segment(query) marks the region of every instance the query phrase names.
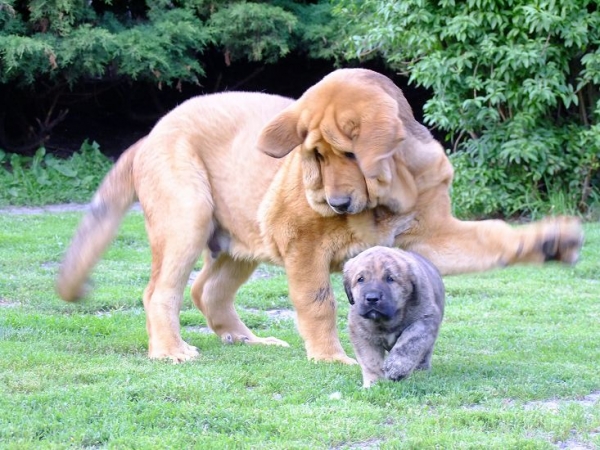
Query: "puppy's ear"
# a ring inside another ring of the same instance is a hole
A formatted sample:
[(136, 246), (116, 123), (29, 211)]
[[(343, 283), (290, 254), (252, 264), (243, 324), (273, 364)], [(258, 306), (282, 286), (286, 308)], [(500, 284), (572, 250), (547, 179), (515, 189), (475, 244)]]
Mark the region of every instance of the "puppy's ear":
[(409, 265), (410, 275), (413, 291), (411, 298), (412, 302), (421, 302), (424, 295), (425, 299), (430, 296), (436, 298), (444, 296), (444, 288), (443, 284), (440, 280), (439, 272), (433, 264), (417, 253), (409, 252), (414, 261)]
[(306, 131), (300, 130), (299, 123), (299, 113), (294, 103), (280, 113), (263, 128), (257, 142), (257, 148), (262, 152), (275, 158), (281, 158), (289, 154), (292, 150), (303, 142), (306, 136)]
[(343, 283), (346, 295), (347, 295), (350, 304), (354, 306), (355, 302), (352, 293), (351, 285), (351, 281), (349, 276), (344, 276)]

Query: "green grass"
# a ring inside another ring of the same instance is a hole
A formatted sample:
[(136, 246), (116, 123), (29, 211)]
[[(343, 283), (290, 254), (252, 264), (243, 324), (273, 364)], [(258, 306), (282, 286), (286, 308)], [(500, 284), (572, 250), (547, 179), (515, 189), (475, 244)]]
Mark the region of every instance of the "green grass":
[[(430, 373), (418, 373), (400, 383), (384, 382), (367, 391), (361, 388), (360, 367), (308, 362), (293, 320), (272, 318), (266, 311), (290, 307), (283, 270), (266, 266), (267, 277), (253, 279), (240, 290), (237, 303), (242, 318), (260, 335), (272, 335), (290, 342), (290, 348), (225, 345), (214, 335), (202, 331), (206, 321), (193, 306), (188, 291), (181, 317), (184, 339), (201, 349), (199, 360), (179, 365), (146, 359), (147, 339), (141, 297), (148, 278), (150, 255), (140, 213), (129, 213), (117, 239), (94, 273), (95, 289), (89, 299), (78, 304), (63, 303), (53, 292), (54, 277), (62, 254), (80, 218), (80, 214), (9, 215), (0, 213), (0, 449), (68, 448), (182, 448), (369, 449), (479, 448), (515, 449), (572, 448), (577, 444), (592, 448), (600, 446), (600, 302), (600, 224), (588, 224), (582, 261), (572, 268), (551, 264), (541, 267), (522, 266), (478, 275), (446, 277), (447, 306)], [(343, 345), (352, 353), (346, 330), (347, 306), (339, 275), (333, 277), (339, 304), (339, 324)]]

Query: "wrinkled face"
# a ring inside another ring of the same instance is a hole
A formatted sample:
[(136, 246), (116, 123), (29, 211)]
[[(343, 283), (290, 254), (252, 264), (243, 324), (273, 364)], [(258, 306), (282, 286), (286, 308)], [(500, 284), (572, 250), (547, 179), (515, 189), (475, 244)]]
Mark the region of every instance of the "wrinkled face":
[(281, 158), (294, 149), (301, 152), (303, 181), (307, 199), (311, 207), (321, 215), (356, 214), (379, 205), (393, 207), (385, 201), (392, 196), (390, 192), (394, 167), (394, 155), (405, 135), (396, 100), (378, 84), (379, 78), (371, 78), (371, 74), (360, 70), (341, 70), (333, 73), (311, 88), (298, 100), (276, 117), (263, 129), (257, 145), (260, 150), (271, 156)]
[(349, 300), (359, 315), (367, 319), (378, 321), (389, 320), (397, 316), (406, 305), (414, 290), (410, 266), (395, 254), (393, 249), (378, 248), (365, 251), (347, 262), (344, 268), (344, 287)]
[(366, 180), (358, 162), (356, 155), (352, 150), (351, 146), (346, 147), (336, 146), (331, 141), (326, 139), (320, 129), (310, 131), (300, 149), (301, 155), (304, 185), (307, 199), (311, 207), (322, 215), (327, 216), (338, 214), (353, 214), (358, 213), (366, 209), (368, 205), (368, 196)]

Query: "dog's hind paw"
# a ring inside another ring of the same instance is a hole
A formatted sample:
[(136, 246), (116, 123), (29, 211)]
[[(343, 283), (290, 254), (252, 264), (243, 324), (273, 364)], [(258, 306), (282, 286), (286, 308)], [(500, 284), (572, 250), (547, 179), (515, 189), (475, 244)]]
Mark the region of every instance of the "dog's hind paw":
[(174, 349), (164, 350), (154, 350), (149, 352), (149, 359), (169, 359), (175, 364), (185, 362), (196, 358), (199, 356), (199, 352), (197, 348), (186, 343), (182, 341), (181, 345)]
[(286, 342), (282, 340), (278, 339), (274, 337), (267, 337), (263, 338), (253, 335), (249, 336), (243, 335), (234, 335), (231, 333), (224, 333), (221, 337), (222, 342), (226, 344), (233, 344), (239, 342), (244, 344), (255, 345), (272, 345), (284, 347), (289, 347), (290, 345)]
[(291, 347), (288, 343), (282, 340), (278, 339), (274, 337), (268, 337), (262, 338), (254, 336), (254, 339), (249, 339), (243, 340), (244, 343), (252, 345), (272, 345), (284, 347)]
[(344, 353), (338, 353), (331, 355), (309, 355), (308, 358), (315, 362), (325, 361), (323, 362), (336, 362), (348, 365), (356, 365), (359, 363), (353, 358), (349, 357)]

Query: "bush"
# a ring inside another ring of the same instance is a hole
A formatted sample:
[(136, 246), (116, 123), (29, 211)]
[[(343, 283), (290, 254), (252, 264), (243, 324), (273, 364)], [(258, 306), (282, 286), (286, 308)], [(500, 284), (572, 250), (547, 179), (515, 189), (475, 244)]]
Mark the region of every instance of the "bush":
[(112, 166), (113, 162), (101, 153), (97, 144), (85, 142), (78, 153), (73, 154), (69, 159), (60, 159), (46, 152), (44, 148), (40, 148), (33, 157), (27, 157), (14, 154), (9, 154), (0, 150), (0, 207), (11, 205), (43, 205), (67, 202), (85, 203), (89, 202), (104, 176)]
[[(336, 21), (331, 19), (331, 7), (328, 1), (282, 0), (270, 2), (183, 0), (130, 0), (126, 2), (66, 0), (0, 0), (0, 147), (14, 153), (30, 155), (40, 146), (45, 144), (55, 128), (75, 106), (112, 90), (111, 102), (122, 102), (118, 111), (130, 109), (132, 84), (143, 87), (151, 104), (159, 104), (153, 96), (154, 88), (182, 91), (187, 87), (200, 91), (200, 83), (207, 67), (220, 67), (223, 58), (228, 65), (240, 61), (248, 61), (258, 66), (275, 63), (293, 51), (307, 59), (332, 57), (335, 44)], [(158, 106), (157, 116), (165, 112)]]
[(518, 0), (502, 2), (492, 0), (442, 1), (406, 0), (396, 2), (340, 0), (336, 8), (337, 15), (349, 21), (347, 57), (364, 58), (376, 54), (383, 56), (391, 67), (408, 75), (411, 83), (431, 89), (434, 96), (424, 105), (425, 123), (447, 133), (447, 139), (452, 145), (451, 158), (458, 168), (454, 188), (455, 203), (463, 215), (478, 215), (532, 213), (547, 207), (558, 198), (563, 209), (585, 211), (600, 201), (600, 13), (595, 2), (584, 0), (557, 2), (546, 0)]

